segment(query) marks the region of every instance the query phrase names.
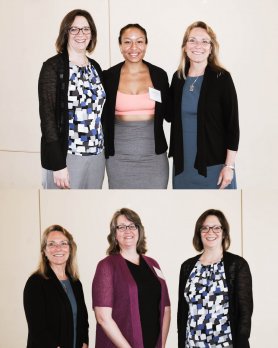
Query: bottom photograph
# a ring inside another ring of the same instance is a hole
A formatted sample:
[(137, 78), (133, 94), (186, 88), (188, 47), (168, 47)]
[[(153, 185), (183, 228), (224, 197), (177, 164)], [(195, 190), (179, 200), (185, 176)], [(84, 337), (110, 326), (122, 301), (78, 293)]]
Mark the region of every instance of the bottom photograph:
[[(273, 281), (268, 283), (268, 273), (273, 274), (265, 265), (274, 262), (274, 254), (270, 253), (277, 235), (269, 233), (264, 237), (265, 230), (272, 231), (270, 223), (275, 218), (273, 204), (278, 195), (274, 192), (232, 191), (194, 191), (190, 192), (136, 191), (29, 191), (1, 191), (5, 204), (1, 210), (1, 278), (6, 280), (1, 287), (0, 307), (3, 314), (1, 320), (1, 343), (8, 347), (73, 348), (103, 348), (226, 347), (232, 348), (259, 347), (263, 344), (271, 344), (274, 333), (275, 310), (265, 318), (265, 293), (273, 287)], [(266, 238), (266, 248), (262, 244), (262, 237)], [(277, 299), (273, 305), (277, 307)]]

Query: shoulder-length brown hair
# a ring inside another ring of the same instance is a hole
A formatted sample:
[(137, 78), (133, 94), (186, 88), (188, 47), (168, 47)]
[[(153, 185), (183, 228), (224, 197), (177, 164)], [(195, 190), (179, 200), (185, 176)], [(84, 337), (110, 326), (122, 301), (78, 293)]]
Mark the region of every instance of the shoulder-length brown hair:
[(116, 254), (120, 253), (120, 248), (116, 239), (117, 221), (117, 220), (120, 215), (124, 215), (128, 220), (134, 223), (137, 227), (139, 236), (136, 249), (139, 254), (145, 254), (147, 250), (146, 245), (146, 240), (144, 227), (138, 214), (132, 210), (127, 208), (120, 208), (122, 209), (116, 211), (114, 214), (110, 223), (110, 232), (108, 236), (107, 235), (107, 239), (109, 243), (109, 248), (108, 248), (106, 253), (109, 255)]
[(56, 41), (56, 50), (59, 54), (60, 53), (64, 52), (67, 48), (69, 31), (70, 28), (75, 19), (75, 17), (80, 16), (85, 17), (89, 24), (91, 31), (91, 39), (87, 47), (87, 50), (90, 54), (94, 49), (96, 45), (97, 39), (97, 30), (94, 22), (92, 17), (89, 12), (86, 11), (81, 9), (75, 9), (68, 13), (63, 19), (61, 23), (58, 37)]
[(48, 235), (52, 232), (60, 232), (66, 237), (69, 242), (70, 251), (66, 266), (66, 273), (71, 276), (72, 280), (78, 280), (79, 278), (76, 256), (77, 246), (73, 239), (73, 236), (63, 227), (59, 225), (52, 225), (46, 228), (42, 236), (41, 241), (40, 259), (38, 268), (36, 272), (41, 275), (45, 278), (47, 278), (47, 269), (50, 267), (49, 262), (45, 254), (46, 247)]
[(219, 51), (219, 44), (217, 40), (216, 35), (212, 29), (212, 28), (208, 26), (205, 22), (200, 21), (196, 21), (189, 26), (186, 30), (183, 39), (181, 49), (181, 57), (179, 65), (177, 71), (178, 77), (186, 79), (187, 74), (190, 66), (190, 61), (185, 52), (184, 53), (184, 48), (190, 35), (190, 31), (195, 28), (201, 28), (205, 30), (210, 37), (211, 45), (211, 52), (208, 58), (208, 65), (214, 70), (220, 72), (224, 70), (219, 61), (218, 55)]
[(193, 245), (195, 249), (199, 252), (203, 250), (203, 244), (201, 238), (201, 234), (200, 230), (203, 225), (203, 224), (207, 217), (212, 215), (217, 217), (221, 225), (223, 233), (222, 247), (224, 251), (228, 250), (229, 247), (231, 242), (230, 237), (230, 229), (229, 224), (225, 216), (222, 211), (214, 209), (211, 209), (207, 210), (203, 213), (201, 215), (196, 222), (195, 226), (195, 230), (193, 240)]

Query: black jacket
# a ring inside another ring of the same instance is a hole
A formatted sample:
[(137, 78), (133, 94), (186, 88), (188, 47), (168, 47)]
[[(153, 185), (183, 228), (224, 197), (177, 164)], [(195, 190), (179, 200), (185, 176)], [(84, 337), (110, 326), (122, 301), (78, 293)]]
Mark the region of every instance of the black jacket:
[[(24, 290), (24, 306), (28, 327), (28, 335), (27, 348), (57, 348), (58, 346), (62, 348), (73, 348), (73, 316), (70, 302), (67, 295), (60, 282), (53, 271), (49, 268), (47, 272), (48, 280), (37, 274), (31, 275), (26, 284)], [(84, 342), (88, 344), (88, 317), (82, 286), (80, 280), (74, 281), (69, 277), (77, 305), (77, 323), (76, 348), (81, 348)]]
[[(205, 71), (200, 93), (197, 112), (197, 152), (194, 166), (202, 176), (206, 176), (207, 172), (207, 166), (220, 164), (224, 164), (228, 150), (238, 151), (239, 135), (238, 106), (235, 88), (230, 74), (226, 71), (217, 72), (207, 66)], [(181, 114), (182, 93), (185, 80), (177, 77), (177, 71), (173, 76), (170, 89), (173, 106), (173, 116), (171, 128), (169, 157), (173, 157), (175, 169), (175, 176), (184, 171), (183, 138), (183, 134)]]
[[(62, 169), (66, 167), (66, 159), (68, 147), (69, 124), (68, 107), (68, 95), (69, 73), (69, 59), (67, 51), (49, 58), (46, 62), (44, 62), (40, 73), (38, 86), (39, 100), (39, 107), (41, 123), (41, 130), (42, 134), (41, 141), (41, 163), (43, 168), (54, 171)], [(88, 58), (90, 62), (97, 71), (102, 82), (102, 71), (98, 63), (92, 59)]]
[[(170, 115), (169, 88), (168, 78), (166, 72), (162, 69), (145, 61), (144, 62), (149, 69), (153, 87), (161, 92), (162, 103), (155, 102), (154, 134), (155, 144), (155, 150), (156, 154), (164, 153), (168, 148), (163, 128), (163, 119), (169, 122), (171, 121)], [(107, 99), (104, 108), (104, 122), (105, 148), (106, 158), (115, 154), (114, 141), (114, 133), (115, 111), (116, 98), (117, 94), (120, 77), (120, 73), (124, 62), (118, 64), (103, 72), (104, 78), (104, 85)]]
[[(233, 348), (249, 348), (249, 340), (251, 328), (251, 318), (253, 310), (252, 281), (250, 270), (247, 261), (239, 256), (228, 252), (224, 252), (223, 259), (226, 278), (228, 287), (229, 301), (229, 310), (228, 314), (231, 328), (233, 344)], [(186, 336), (186, 331), (189, 307), (184, 297), (184, 290), (190, 274), (200, 256), (198, 255), (185, 261), (181, 266), (179, 284), (179, 295), (177, 321), (178, 333), (178, 348), (184, 348)]]

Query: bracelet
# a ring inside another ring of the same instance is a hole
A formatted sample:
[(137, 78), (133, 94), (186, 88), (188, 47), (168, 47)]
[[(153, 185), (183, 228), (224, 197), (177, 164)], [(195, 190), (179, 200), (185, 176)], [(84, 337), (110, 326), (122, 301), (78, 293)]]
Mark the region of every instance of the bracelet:
[(233, 165), (225, 164), (224, 163), (224, 167), (227, 167), (233, 170), (235, 170), (235, 167)]

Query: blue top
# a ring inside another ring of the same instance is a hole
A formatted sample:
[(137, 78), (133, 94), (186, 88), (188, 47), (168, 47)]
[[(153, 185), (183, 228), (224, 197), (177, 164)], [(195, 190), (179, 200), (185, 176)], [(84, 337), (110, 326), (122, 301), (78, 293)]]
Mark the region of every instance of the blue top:
[[(193, 77), (188, 76), (185, 81), (183, 89), (181, 109), (182, 118), (183, 140), (184, 166), (184, 171), (178, 175), (173, 175), (173, 189), (216, 189), (220, 187), (217, 184), (219, 175), (224, 163), (219, 165), (215, 165), (207, 167), (207, 177), (200, 175), (194, 166), (197, 150), (197, 111), (200, 92), (203, 80), (203, 76)], [(231, 189), (236, 188), (235, 175), (232, 183), (227, 188)], [(190, 90), (192, 86), (193, 84), (193, 90)]]
[(77, 347), (76, 346), (76, 340), (77, 322), (77, 305), (76, 301), (71, 284), (69, 280), (69, 279), (65, 280), (62, 280), (60, 281), (69, 299), (72, 309), (73, 315), (74, 333), (74, 337), (73, 348)]
[(198, 260), (187, 281), (184, 292), (185, 299), (189, 305), (189, 310), (186, 333), (186, 338), (185, 347), (200, 347), (207, 348), (212, 347), (217, 348), (228, 347), (232, 345), (232, 339), (231, 328), (228, 316), (229, 304), (229, 296), (223, 260), (213, 264), (205, 266)]
[(68, 153), (83, 156), (99, 154), (103, 149), (104, 145), (103, 133), (101, 121), (102, 112), (106, 96), (99, 76), (95, 68), (90, 63), (84, 67), (80, 67), (70, 62), (69, 64), (70, 72), (69, 76), (68, 99), (69, 121), (69, 134)]

